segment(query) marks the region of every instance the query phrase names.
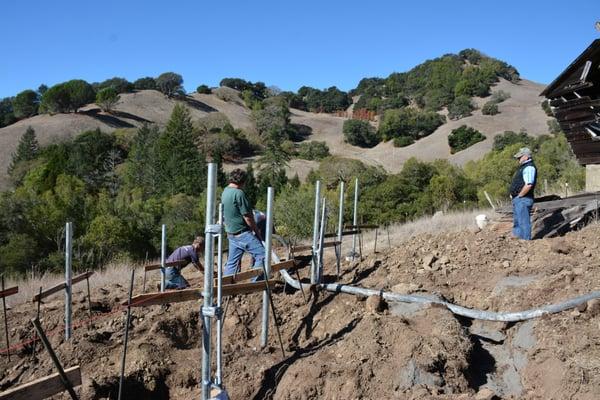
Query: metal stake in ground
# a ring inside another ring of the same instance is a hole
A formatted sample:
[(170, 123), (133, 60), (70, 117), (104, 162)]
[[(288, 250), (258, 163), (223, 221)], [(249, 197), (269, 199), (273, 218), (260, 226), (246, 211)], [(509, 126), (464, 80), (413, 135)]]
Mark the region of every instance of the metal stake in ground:
[[(41, 286), (40, 285), (39, 292), (37, 303), (37, 309), (36, 318), (39, 322), (40, 316), (40, 312), (42, 293), (43, 287)], [(33, 356), (35, 359), (36, 354), (36, 350), (37, 334), (35, 334), (34, 340), (32, 344), (33, 348)]]
[[(4, 324), (5, 328), (5, 332), (6, 344), (8, 360), (10, 363), (10, 345), (9, 341), (8, 324), (7, 317), (6, 300), (4, 295), (2, 296), (3, 308)], [(4, 275), (2, 275), (1, 280), (2, 292), (4, 292), (5, 288), (5, 280)]]
[(67, 222), (65, 229), (65, 280), (66, 284), (65, 291), (65, 339), (69, 340), (72, 333), (72, 239), (73, 233), (72, 226), (73, 226), (72, 222)]
[[(219, 203), (218, 208), (218, 223), (220, 231), (218, 235), (217, 256), (217, 308), (221, 310), (222, 302), (222, 286), (223, 242), (223, 219), (224, 207), (222, 203)], [(222, 331), (224, 319), (224, 313), (219, 315), (217, 321), (217, 330), (216, 345), (217, 349), (216, 362), (216, 371), (215, 382), (217, 386), (222, 387)]]
[(89, 323), (88, 328), (92, 326), (92, 313), (91, 296), (89, 279), (89, 275), (87, 278), (86, 276), (87, 286), (87, 294), (89, 313), (90, 320)]
[(338, 223), (337, 240), (339, 243), (336, 247), (336, 271), (337, 279), (339, 279), (340, 273), (340, 264), (342, 255), (343, 225), (344, 201), (345, 182), (341, 179), (340, 184), (339, 211), (338, 212)]
[(78, 397), (73, 388), (67, 377), (61, 364), (51, 346), (42, 328), (38, 319), (37, 318), (31, 320), (41, 340), (53, 363), (58, 371), (61, 380), (65, 388), (73, 400), (77, 400)]
[(160, 268), (161, 274), (161, 292), (164, 292), (165, 288), (165, 270), (166, 248), (166, 225), (164, 224), (162, 225), (161, 236), (161, 270)]
[[(358, 182), (358, 178), (356, 178), (355, 181), (354, 203), (353, 214), (353, 222), (354, 228), (355, 230), (358, 224), (358, 197), (359, 191)], [(350, 255), (350, 259), (353, 260), (356, 258), (356, 243), (357, 235), (355, 234), (353, 235), (352, 246), (352, 251)]]
[(320, 181), (316, 181), (315, 188), (315, 207), (314, 212), (313, 231), (312, 254), (312, 258), (310, 280), (311, 285), (317, 283), (318, 264), (317, 255), (317, 249), (319, 237), (319, 219), (320, 205), (321, 195), (320, 194), (321, 190)]
[(126, 356), (127, 351), (128, 339), (131, 311), (131, 303), (134, 280), (135, 269), (132, 269), (131, 274), (130, 291), (129, 289), (128, 299), (127, 314), (125, 324), (125, 331), (124, 344), (122, 358), (119, 383), (118, 400), (121, 400), (124, 377)]

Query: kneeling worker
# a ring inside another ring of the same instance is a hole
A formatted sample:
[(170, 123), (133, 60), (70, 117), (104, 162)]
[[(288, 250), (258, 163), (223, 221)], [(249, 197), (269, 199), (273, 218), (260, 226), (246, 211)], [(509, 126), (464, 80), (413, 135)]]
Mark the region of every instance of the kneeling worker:
[[(202, 265), (199, 261), (199, 256), (203, 251), (205, 241), (204, 238), (199, 236), (195, 239), (191, 245), (188, 245), (177, 248), (166, 260), (167, 263), (171, 262), (184, 261), (188, 263), (192, 263), (199, 271), (203, 271)], [(165, 289), (183, 289), (190, 286), (186, 279), (181, 274), (181, 269), (185, 267), (187, 264), (179, 266), (170, 266), (165, 268)]]

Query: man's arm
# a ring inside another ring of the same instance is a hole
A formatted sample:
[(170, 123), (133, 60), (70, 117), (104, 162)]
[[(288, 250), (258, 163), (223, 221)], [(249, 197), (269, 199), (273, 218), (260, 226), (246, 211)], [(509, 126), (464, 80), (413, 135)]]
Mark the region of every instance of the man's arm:
[(523, 197), (530, 191), (533, 186), (532, 184), (525, 184), (521, 190), (518, 195), (519, 197)]
[(523, 179), (525, 184), (521, 190), (518, 195), (519, 197), (523, 197), (532, 189), (534, 181), (535, 181), (536, 177), (536, 170), (533, 166), (529, 166), (523, 169)]
[(251, 229), (255, 234), (258, 239), (262, 242), (262, 236), (261, 238), (260, 232), (255, 222), (254, 217), (252, 213), (248, 213), (250, 214), (245, 214), (244, 213), (243, 218), (246, 223)]

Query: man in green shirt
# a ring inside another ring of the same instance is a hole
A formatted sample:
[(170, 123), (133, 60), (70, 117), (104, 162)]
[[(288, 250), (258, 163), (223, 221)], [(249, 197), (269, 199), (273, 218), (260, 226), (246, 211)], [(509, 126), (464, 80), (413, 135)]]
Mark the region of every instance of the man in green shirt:
[(230, 174), (228, 186), (224, 190), (221, 197), (221, 202), (224, 208), (224, 218), (225, 228), (229, 243), (228, 259), (225, 268), (224, 275), (230, 275), (236, 273), (243, 255), (246, 252), (250, 253), (254, 261), (253, 268), (262, 268), (265, 256), (265, 250), (262, 244), (262, 238), (254, 219), (253, 209), (242, 189), (246, 181), (247, 173), (240, 169), (235, 169)]

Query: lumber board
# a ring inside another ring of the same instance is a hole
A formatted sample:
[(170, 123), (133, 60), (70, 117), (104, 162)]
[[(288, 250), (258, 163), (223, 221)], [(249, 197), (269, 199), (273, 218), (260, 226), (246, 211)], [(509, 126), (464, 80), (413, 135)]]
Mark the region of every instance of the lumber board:
[(375, 229), (379, 228), (379, 225), (373, 224), (363, 224), (359, 225), (348, 225), (343, 228), (347, 229)]
[[(131, 299), (131, 307), (141, 307), (171, 303), (183, 302), (202, 299), (203, 295), (203, 289), (185, 289), (181, 290), (177, 290), (144, 294), (136, 296)], [(265, 289), (265, 281), (260, 281), (256, 282), (231, 284), (222, 286), (222, 296), (230, 296), (238, 294), (248, 294), (258, 292)], [(269, 280), (269, 285), (273, 285), (277, 281)], [(123, 302), (121, 305), (126, 306), (128, 302)], [(216, 288), (214, 293), (216, 296)]]
[[(249, 270), (245, 271), (235, 274), (231, 275), (224, 275), (222, 278), (222, 285), (231, 284), (250, 279), (258, 276), (263, 273), (262, 267)], [(286, 261), (271, 265), (271, 274), (279, 271), (282, 269), (292, 268), (297, 263), (293, 260)], [(215, 288), (218, 282), (216, 278), (214, 282)]]
[[(301, 246), (296, 246), (292, 247), (291, 251), (294, 252), (299, 252), (303, 251), (312, 250), (312, 245), (303, 245)], [(327, 242), (323, 243), (323, 248), (333, 247), (338, 245), (341, 243), (337, 241), (333, 241), (331, 242)]]
[(0, 298), (2, 298), (10, 296), (15, 294), (18, 293), (18, 286), (13, 287), (9, 288), (8, 288), (3, 291), (0, 291)]
[[(60, 378), (59, 372), (27, 383), (0, 393), (0, 400), (30, 400), (47, 398), (62, 392), (66, 390)], [(79, 365), (65, 370), (65, 373), (73, 388), (82, 384), (81, 373)]]
[[(47, 297), (66, 288), (67, 286), (66, 280), (54, 286), (49, 288), (34, 296), (32, 302), (36, 302), (40, 299)], [(95, 272), (89, 271), (82, 274), (76, 276), (71, 279), (72, 285), (82, 281), (90, 277)]]
[[(188, 264), (188, 261), (182, 260), (178, 261), (169, 262), (165, 263), (165, 267), (176, 266), (184, 266)], [(159, 263), (155, 263), (157, 264), (148, 264), (144, 266), (144, 270), (147, 271), (157, 270), (161, 268), (161, 264)]]
[[(360, 233), (360, 230), (349, 230), (347, 231), (342, 231), (342, 236), (344, 236), (358, 234)], [(323, 236), (326, 238), (337, 237), (338, 235), (338, 234), (334, 232), (332, 233), (328, 233)]]

